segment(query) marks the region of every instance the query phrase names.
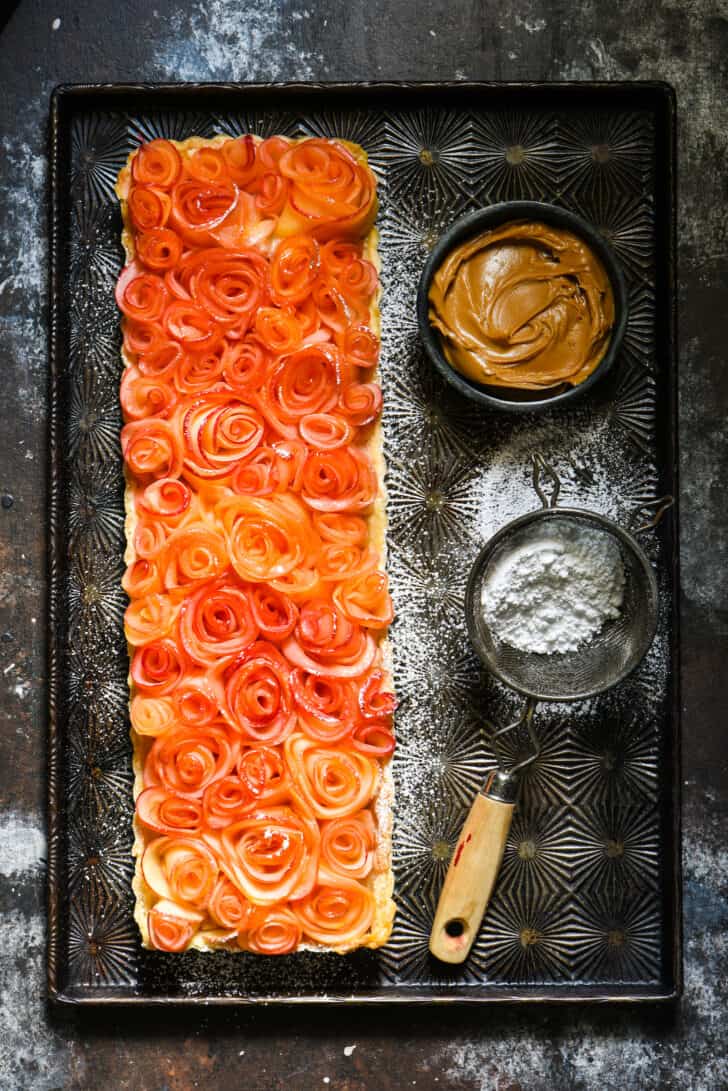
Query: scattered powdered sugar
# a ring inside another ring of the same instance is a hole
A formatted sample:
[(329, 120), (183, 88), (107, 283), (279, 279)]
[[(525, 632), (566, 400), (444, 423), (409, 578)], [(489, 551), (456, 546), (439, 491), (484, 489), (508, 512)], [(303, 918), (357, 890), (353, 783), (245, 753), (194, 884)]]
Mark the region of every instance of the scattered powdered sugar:
[(30, 815), (6, 811), (0, 819), (0, 875), (5, 877), (20, 876), (39, 868), (45, 855), (45, 837), (44, 832)]
[(483, 583), (481, 600), (487, 622), (496, 637), (523, 651), (549, 654), (575, 650), (601, 630), (606, 621), (617, 617), (623, 600), (625, 576), (619, 548), (610, 536), (597, 530), (561, 521), (558, 530), (554, 528), (502, 554), (491, 566)]
[(170, 33), (161, 35), (154, 57), (155, 68), (166, 76), (186, 80), (263, 80), (290, 79), (309, 80), (328, 68), (323, 54), (310, 52), (302, 48), (301, 40), (294, 32), (294, 20), (272, 0), (260, 0), (255, 4), (241, 5), (238, 0), (207, 0), (193, 5), (182, 5), (167, 20)]

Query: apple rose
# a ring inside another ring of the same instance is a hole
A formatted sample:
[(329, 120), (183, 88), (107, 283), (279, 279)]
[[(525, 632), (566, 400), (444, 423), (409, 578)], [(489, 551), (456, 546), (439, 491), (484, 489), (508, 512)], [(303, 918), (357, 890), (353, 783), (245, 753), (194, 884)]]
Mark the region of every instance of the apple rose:
[(168, 899), (161, 899), (148, 914), (147, 921), (150, 943), (152, 947), (162, 951), (171, 952), (183, 951), (188, 947), (204, 918), (204, 915), (186, 907), (180, 906)]
[(190, 523), (174, 531), (168, 538), (159, 561), (159, 566), (165, 589), (171, 590), (199, 581), (208, 581), (221, 575), (229, 565), (229, 561), (223, 537), (205, 523)]
[(296, 793), (318, 819), (334, 819), (355, 813), (367, 805), (373, 796), (379, 781), (379, 767), (376, 761), (357, 752), (343, 747), (329, 748), (298, 734), (286, 741), (284, 751)]
[(153, 839), (148, 845), (142, 859), (142, 871), (145, 882), (158, 897), (186, 904), (196, 909), (204, 910), (208, 903), (219, 873), (217, 861), (205, 842), (192, 836), (165, 836)]
[(314, 543), (311, 525), (305, 508), (296, 497), (287, 493), (285, 496), (267, 497), (237, 496), (221, 500), (216, 509), (225, 532), (228, 550), (233, 566), (241, 579), (254, 582), (270, 581), (290, 573), (306, 559)]
[(329, 870), (337, 875), (352, 879), (364, 879), (372, 869), (376, 844), (376, 830), (373, 816), (370, 810), (364, 810), (354, 814), (322, 823), (321, 832), (321, 861)]
[(239, 932), (247, 927), (256, 911), (255, 908), (225, 876), (221, 874), (212, 892), (208, 906), (208, 913), (219, 926)]
[(205, 840), (215, 848), (223, 870), (237, 888), (255, 905), (271, 905), (282, 900), (303, 897), (311, 891), (316, 880), (320, 841), (318, 823), (304, 812), (298, 813), (286, 806), (272, 806), (259, 809), (216, 834), (205, 834)]
[(296, 719), (289, 683), (289, 665), (276, 647), (265, 641), (258, 641), (249, 646), (233, 666), (226, 682), (225, 697), (226, 702), (225, 715), (248, 741), (273, 745), (282, 742), (295, 727)]
[(299, 945), (302, 934), (301, 925), (296, 916), (291, 910), (282, 905), (263, 910), (259, 909), (253, 917), (248, 932), (240, 934), (239, 943), (240, 948), (259, 954), (270, 955), (283, 955), (294, 951)]
[(222, 482), (229, 478), (241, 460), (252, 453), (261, 442), (264, 432), (264, 423), (260, 415), (254, 408), (226, 394), (208, 394), (203, 400), (196, 398), (178, 407), (180, 433), (184, 439), (183, 454), (185, 475), (192, 480)]
[(198, 834), (202, 823), (202, 808), (199, 801), (171, 794), (158, 787), (150, 787), (141, 792), (136, 801), (137, 816), (142, 823), (157, 833), (171, 835)]
[(131, 722), (134, 729), (140, 734), (150, 736), (159, 736), (175, 725), (176, 719), (174, 703), (170, 697), (143, 697), (137, 694), (131, 702), (130, 709)]
[(158, 785), (173, 793), (192, 798), (199, 798), (210, 784), (228, 775), (234, 767), (239, 755), (239, 742), (233, 738), (227, 725), (218, 724), (191, 727), (185, 726), (174, 728), (156, 739), (147, 757), (144, 773), (145, 786)]
[(136, 478), (145, 484), (158, 478), (175, 478), (180, 475), (182, 468), (182, 450), (178, 433), (171, 423), (165, 420), (156, 418), (149, 418), (143, 420), (133, 421), (125, 425), (121, 432), (122, 451), (127, 465)]
[(292, 144), (279, 159), (278, 170), (289, 182), (288, 202), (282, 213), (277, 230), (280, 235), (289, 236), (303, 231), (323, 240), (338, 236), (364, 235), (375, 220), (377, 207), (375, 178), (366, 163), (356, 158), (348, 148), (336, 141), (319, 138), (311, 138)]
[(229, 661), (254, 642), (258, 634), (258, 628), (253, 618), (248, 593), (240, 586), (223, 580), (203, 584), (191, 595), (186, 598), (180, 614), (179, 633), (182, 644), (191, 660), (199, 665), (213, 667)]
[(345, 950), (361, 944), (372, 924), (375, 906), (373, 894), (358, 881), (330, 873), (322, 867), (319, 874), (319, 885), (304, 899), (291, 906), (301, 925), (304, 935), (315, 942), (341, 950)]
[(164, 139), (155, 139), (141, 145), (134, 156), (132, 162), (132, 176), (135, 182), (157, 186), (162, 189), (169, 189), (176, 181), (180, 173), (182, 165), (181, 156), (173, 143)]
[(186, 665), (183, 652), (171, 638), (165, 638), (153, 642), (137, 649), (134, 654), (131, 665), (131, 676), (140, 693), (144, 696), (158, 697), (165, 696), (173, 691), (179, 683)]

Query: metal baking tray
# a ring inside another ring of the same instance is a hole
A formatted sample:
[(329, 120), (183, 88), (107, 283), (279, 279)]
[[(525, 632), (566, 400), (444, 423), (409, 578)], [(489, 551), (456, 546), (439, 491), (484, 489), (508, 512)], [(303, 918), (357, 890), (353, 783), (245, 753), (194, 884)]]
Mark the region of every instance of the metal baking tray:
[[(677, 493), (675, 324), (675, 108), (672, 90), (664, 84), (372, 84), (348, 85), (67, 86), (54, 91), (51, 113), (49, 919), (48, 978), (50, 997), (63, 1003), (216, 1003), (576, 1001), (670, 999), (680, 991), (678, 558), (676, 506), (642, 540), (659, 578), (660, 616), (657, 640), (640, 670), (611, 693), (576, 705), (542, 706), (537, 715), (543, 753), (526, 778), (497, 889), (470, 959), (461, 967), (446, 967), (429, 957), (427, 942), (438, 889), (468, 802), (494, 760), (483, 742), (483, 722), (512, 714), (514, 698), (479, 669), (463, 626), (462, 594), (467, 571), (482, 542), (506, 521), (536, 506), (529, 461), (540, 454), (558, 471), (564, 503), (594, 509), (632, 526)], [(122, 617), (123, 483), (118, 441), (119, 321), (112, 289), (122, 261), (114, 181), (130, 150), (147, 138), (246, 132), (343, 136), (364, 145), (380, 181), (385, 446), (389, 465), (389, 567), (398, 617), (393, 634), (399, 709), (394, 847), (398, 916), (389, 946), (346, 956), (299, 954), (277, 959), (227, 953), (167, 955), (142, 950), (132, 916), (131, 871), (132, 778)], [(536, 417), (477, 411), (442, 386), (424, 360), (415, 329), (415, 290), (424, 258), (442, 230), (464, 211), (513, 197), (560, 203), (588, 217), (608, 239), (625, 269), (630, 295), (629, 325), (620, 358), (611, 375), (574, 405)]]

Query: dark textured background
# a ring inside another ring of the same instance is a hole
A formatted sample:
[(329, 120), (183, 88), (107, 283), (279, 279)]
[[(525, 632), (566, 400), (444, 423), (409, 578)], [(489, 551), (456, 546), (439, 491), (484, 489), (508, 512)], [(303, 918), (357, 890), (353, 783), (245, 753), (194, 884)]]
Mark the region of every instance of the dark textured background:
[[(4, 382), (0, 413), (0, 670), (5, 683), (0, 736), (0, 908), (4, 925), (0, 956), (0, 1088), (179, 1089), (226, 1088), (479, 1088), (503, 1091), (669, 1088), (704, 1091), (728, 1087), (726, 1016), (728, 858), (721, 837), (728, 799), (724, 718), (728, 607), (728, 515), (726, 511), (728, 375), (725, 367), (728, 187), (728, 13), (724, 3), (707, 0), (589, 0), (577, 8), (566, 0), (488, 3), (477, 0), (331, 0), (327, 3), (217, 0), (180, 5), (164, 0), (21, 1), (0, 36), (0, 365)], [(48, 1014), (43, 1003), (44, 919), (43, 865), (44, 729), (46, 274), (45, 145), (49, 95), (54, 83), (74, 81), (332, 79), (667, 79), (678, 91), (680, 145), (680, 331), (682, 486), (685, 996), (675, 1009), (482, 1009), (478, 1012), (194, 1012), (110, 1017), (87, 1011), (75, 1017)]]

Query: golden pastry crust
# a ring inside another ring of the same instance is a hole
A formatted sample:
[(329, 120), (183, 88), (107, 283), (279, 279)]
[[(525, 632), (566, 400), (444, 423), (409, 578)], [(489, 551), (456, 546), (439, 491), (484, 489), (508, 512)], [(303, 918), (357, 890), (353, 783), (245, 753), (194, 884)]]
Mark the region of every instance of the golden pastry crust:
[[(386, 944), (391, 934), (394, 917), (392, 854), (392, 824), (394, 800), (394, 785), (390, 760), (380, 760), (381, 773), (379, 786), (373, 802), (377, 841), (374, 867), (368, 878), (362, 881), (372, 892), (376, 904), (371, 929), (361, 942), (347, 947), (332, 947), (311, 943), (299, 944), (298, 950), (343, 953), (361, 947), (377, 948)], [(384, 479), (386, 470), (381, 422), (376, 422), (364, 447), (372, 461), (379, 481), (378, 497), (368, 519), (370, 545), (378, 553), (381, 569), (386, 563), (387, 496)], [(141, 933), (143, 946), (151, 949), (147, 917), (156, 898), (144, 880), (141, 861), (146, 846), (145, 831), (135, 812), (132, 853), (135, 859), (135, 870), (132, 885), (135, 896), (135, 919)], [(130, 227), (127, 201), (131, 178), (131, 164), (135, 153), (131, 153), (118, 176), (115, 189), (120, 204), (123, 223), (121, 238), (127, 264), (135, 257), (134, 237)], [(144, 762), (152, 742), (131, 728), (135, 801), (142, 790)], [(133, 543), (136, 524), (132, 488), (127, 478), (125, 501), (126, 565), (132, 564), (137, 559)], [(239, 951), (237, 944), (227, 942), (227, 937), (206, 929), (194, 936), (189, 948), (204, 951), (219, 950), (221, 946), (232, 951)], [(171, 141), (181, 153), (200, 147), (218, 147), (232, 137), (220, 135), (212, 138), (190, 137), (183, 141)], [(364, 255), (380, 273), (377, 229), (372, 227), (364, 241)], [(379, 642), (386, 681), (391, 685), (391, 646), (385, 635)], [(370, 315), (370, 328), (379, 337), (381, 326), (379, 302), (381, 290), (378, 286)], [(367, 161), (366, 153), (359, 145), (340, 140), (359, 160)], [(131, 364), (122, 347), (121, 357), (125, 368)], [(134, 693), (133, 682), (129, 673), (130, 701)]]

